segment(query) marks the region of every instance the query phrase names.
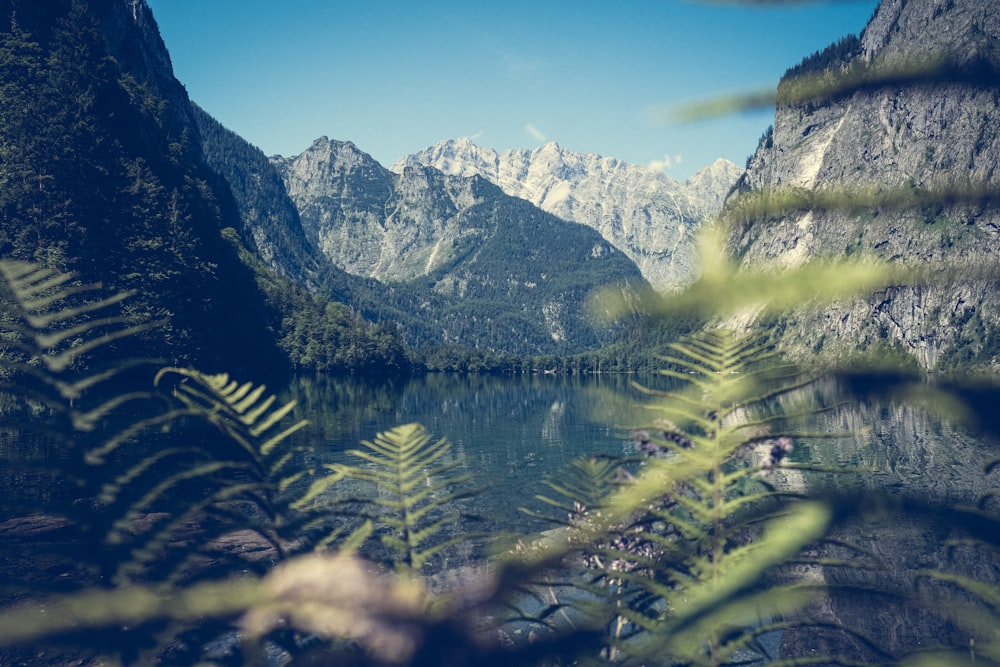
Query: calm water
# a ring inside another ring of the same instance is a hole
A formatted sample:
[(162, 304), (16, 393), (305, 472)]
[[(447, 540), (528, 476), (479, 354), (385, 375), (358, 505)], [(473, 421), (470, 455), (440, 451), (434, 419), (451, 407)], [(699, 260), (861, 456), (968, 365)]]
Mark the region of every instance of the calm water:
[[(299, 401), (298, 416), (310, 419), (311, 426), (293, 436), (316, 452), (308, 465), (339, 461), (359, 463), (345, 452), (395, 426), (418, 421), (436, 438), (447, 438), (484, 491), (461, 509), (484, 518), (467, 530), (528, 532), (550, 527), (519, 512), (520, 507), (545, 508), (533, 496), (553, 493), (542, 484), (575, 458), (597, 454), (635, 455), (628, 431), (648, 424), (656, 416), (643, 408), (651, 400), (632, 386), (633, 381), (663, 389), (662, 378), (615, 375), (596, 377), (531, 376), (521, 377), (431, 375), (385, 381), (348, 378), (298, 377), (279, 394)], [(999, 455), (996, 434), (983, 435), (908, 402), (879, 396), (847, 393), (834, 382), (824, 382), (773, 402), (771, 407), (798, 414), (816, 406), (827, 408), (801, 426), (802, 432), (843, 434), (840, 438), (795, 437), (792, 460), (870, 469), (865, 474), (809, 475), (780, 470), (773, 475), (778, 484), (807, 492), (826, 486), (849, 491), (869, 489), (913, 494), (936, 500), (970, 503), (1000, 484), (1000, 470), (986, 475), (983, 465)], [(835, 534), (880, 559), (879, 577), (905, 585), (914, 567), (948, 568), (944, 552), (948, 531), (939, 527), (890, 520), (865, 522)], [(26, 441), (0, 425), (0, 497), (14, 497), (31, 508), (44, 506), (50, 495), (75, 497), (59, 475), (32, 477), (33, 466), (57, 467), (61, 451), (43, 438)], [(822, 605), (825, 620), (865, 629), (871, 636), (897, 638), (903, 645), (937, 633), (936, 619), (916, 616), (909, 609), (886, 609), (881, 597), (872, 602), (828, 600)], [(966, 559), (973, 574), (1000, 572), (995, 561), (984, 554)], [(786, 632), (783, 639), (791, 656), (799, 645), (809, 648), (814, 640), (811, 629), (800, 637)], [(456, 564), (463, 564), (465, 555), (456, 554)], [(17, 408), (0, 406), (9, 414)]]
[[(537, 376), (515, 377), (429, 375), (382, 383), (355, 378), (297, 378), (289, 393), (300, 401), (301, 414), (314, 422), (303, 437), (310, 438), (321, 461), (359, 462), (343, 453), (383, 431), (408, 422), (419, 422), (435, 437), (447, 437), (485, 491), (474, 503), (474, 510), (488, 519), (488, 530), (539, 528), (517, 509), (525, 505), (541, 508), (533, 496), (548, 493), (542, 482), (576, 457), (598, 454), (636, 455), (627, 431), (649, 424), (656, 415), (643, 407), (652, 400), (637, 390), (632, 383), (664, 389), (664, 378), (615, 375), (592, 377)], [(995, 476), (983, 475), (984, 464), (998, 455), (997, 440), (901, 401), (847, 393), (834, 382), (814, 385), (774, 406), (790, 413), (802, 412), (805, 405), (830, 407), (795, 430), (844, 435), (834, 439), (796, 438), (792, 460), (872, 470), (864, 475), (778, 475), (783, 483), (803, 491), (826, 485), (839, 490), (864, 488), (914, 492), (930, 498), (971, 502), (999, 483)]]
[(648, 418), (637, 405), (642, 394), (630, 385), (634, 378), (623, 375), (592, 377), (539, 376), (521, 377), (430, 375), (376, 383), (357, 378), (299, 378), (292, 384), (291, 395), (300, 401), (302, 415), (314, 422), (304, 437), (314, 439), (319, 461), (361, 462), (343, 453), (382, 432), (409, 422), (420, 422), (435, 439), (445, 437), (452, 443), (453, 451), (466, 461), (465, 468), (485, 490), (467, 503), (468, 509), (485, 519), (480, 529), (499, 531), (542, 527), (517, 509), (521, 506), (542, 507), (533, 497), (547, 492), (542, 482), (577, 457), (599, 454), (630, 455), (637, 453), (627, 433)]
[[(391, 380), (355, 378), (299, 377), (279, 393), (282, 399), (294, 398), (300, 403), (296, 415), (309, 419), (312, 425), (294, 436), (317, 453), (310, 466), (335, 461), (360, 462), (344, 453), (392, 427), (419, 421), (434, 438), (447, 438), (484, 491), (474, 502), (474, 511), (487, 517), (489, 530), (537, 528), (518, 508), (525, 505), (541, 508), (533, 496), (549, 493), (543, 482), (577, 457), (599, 454), (636, 455), (628, 431), (647, 425), (656, 415), (643, 408), (651, 400), (633, 386), (633, 382), (664, 389), (664, 378), (653, 376), (464, 376), (438, 374)], [(1000, 471), (984, 475), (984, 464), (1000, 455), (996, 433), (983, 435), (906, 402), (846, 393), (834, 382), (824, 382), (785, 399), (776, 407), (793, 414), (815, 406), (830, 407), (801, 427), (802, 431), (844, 434), (839, 439), (797, 438), (792, 456), (793, 460), (870, 469), (865, 475), (781, 476), (783, 482), (807, 491), (824, 484), (841, 489), (869, 488), (914, 491), (929, 498), (973, 502), (989, 489), (1000, 486)], [(0, 425), (0, 496), (43, 505), (50, 495), (74, 493), (57, 471), (64, 454), (62, 446), (37, 435), (29, 438)], [(29, 413), (16, 418), (16, 405), (0, 405), (5, 420), (35, 420)]]

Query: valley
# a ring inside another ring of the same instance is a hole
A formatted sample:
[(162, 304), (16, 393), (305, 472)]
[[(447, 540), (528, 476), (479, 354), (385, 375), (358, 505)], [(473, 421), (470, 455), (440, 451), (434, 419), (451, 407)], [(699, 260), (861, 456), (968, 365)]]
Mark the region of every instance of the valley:
[[(494, 149), (474, 135), (450, 137), (386, 165), (334, 129), (290, 155), (268, 155), (193, 101), (177, 77), (148, 0), (0, 0), (0, 562), (0, 663), (26, 666), (175, 665), (542, 667), (586, 663), (705, 667), (813, 664), (918, 666), (1000, 664), (999, 461), (1000, 333), (1000, 10), (980, 0), (882, 0), (866, 27), (789, 66), (774, 91), (730, 97), (699, 107), (705, 115), (774, 106), (774, 120), (743, 167), (720, 158), (675, 181), (658, 160), (642, 165), (561, 145), (526, 120), (535, 148)], [(408, 123), (404, 102), (376, 112), (388, 126)], [(331, 26), (324, 39), (354, 39), (367, 31), (348, 24)], [(505, 72), (528, 80), (536, 68), (507, 60)], [(593, 85), (595, 107), (614, 86), (606, 78)], [(377, 59), (375, 38), (350, 55)], [(289, 44), (266, 32), (260, 46)]]

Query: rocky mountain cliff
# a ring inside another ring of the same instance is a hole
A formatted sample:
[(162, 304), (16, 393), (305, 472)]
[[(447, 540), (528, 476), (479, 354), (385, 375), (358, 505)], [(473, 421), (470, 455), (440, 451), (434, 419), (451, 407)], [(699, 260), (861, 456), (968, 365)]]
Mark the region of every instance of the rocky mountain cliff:
[(397, 183), (392, 174), (350, 142), (331, 141), (323, 136), (298, 157), (272, 160), (284, 178), (288, 192), (297, 207), (308, 237), (332, 263), (355, 275), (375, 278), (383, 282), (400, 282), (423, 276), (453, 261), (460, 240), (470, 243), (481, 236), (482, 229), (463, 227), (461, 216), (478, 201), (472, 193), (473, 183), (467, 179), (449, 179), (428, 170), (414, 171)]
[[(743, 195), (790, 189), (802, 193), (828, 193), (839, 189), (909, 196), (919, 205), (894, 206), (883, 200), (867, 205), (803, 209), (792, 214), (743, 220), (734, 227), (730, 248), (744, 262), (793, 266), (813, 257), (867, 254), (889, 260), (950, 261), (995, 265), (1000, 247), (1000, 214), (984, 200), (953, 195), (956, 191), (997, 193), (1000, 184), (1000, 14), (994, 4), (973, 0), (884, 0), (860, 38), (847, 38), (789, 71), (779, 87), (779, 101), (805, 80), (851, 81), (865, 75), (870, 81), (817, 97), (779, 102), (772, 132), (765, 136), (728, 204), (733, 211)], [(853, 348), (894, 347), (908, 353), (925, 369), (945, 369), (968, 363), (998, 366), (1000, 303), (994, 284), (981, 281), (954, 285), (891, 288), (864, 300), (789, 318), (787, 334), (797, 341), (799, 352), (839, 353)], [(948, 189), (949, 196), (933, 195)]]
[(692, 235), (701, 221), (716, 214), (743, 169), (721, 158), (682, 184), (659, 171), (592, 154), (575, 153), (551, 142), (533, 150), (508, 150), (501, 153), (489, 148), (477, 147), (467, 137), (443, 142), (399, 161), (390, 169), (399, 174), (412, 165), (432, 166), (448, 175), (467, 176), (477, 175), (497, 185), (508, 195), (524, 199), (563, 219), (585, 225), (599, 232), (606, 241), (618, 248), (637, 265), (646, 279), (659, 291), (671, 290), (690, 281), (695, 271)]
[(393, 285), (388, 297), (397, 313), (407, 312), (437, 330), (429, 340), (426, 333), (408, 335), (411, 344), (455, 343), (483, 349), (532, 354), (583, 351), (610, 340), (613, 329), (594, 320), (584, 303), (595, 288), (622, 283), (638, 290), (649, 286), (631, 261), (594, 231), (544, 212), (523, 199), (511, 197), (479, 176), (449, 175), (430, 167), (412, 163), (395, 175), (349, 142), (332, 141), (323, 137), (296, 158), (273, 158), (297, 207), (307, 238), (335, 265), (351, 273)]
[(238, 229), (241, 242), (269, 268), (307, 288), (315, 289), (326, 269), (326, 263), (306, 239), (294, 204), (288, 196), (283, 181), (274, 166), (263, 152), (223, 126), (209, 114), (196, 105), (192, 105), (205, 161), (226, 184), (234, 199), (241, 223)]

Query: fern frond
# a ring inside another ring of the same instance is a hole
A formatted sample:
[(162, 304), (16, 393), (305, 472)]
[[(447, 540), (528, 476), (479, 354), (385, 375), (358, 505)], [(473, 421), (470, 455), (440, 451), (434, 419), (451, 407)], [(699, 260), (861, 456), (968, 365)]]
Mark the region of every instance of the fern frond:
[(578, 457), (562, 468), (554, 478), (545, 479), (542, 483), (562, 498), (556, 499), (536, 494), (536, 499), (565, 513), (557, 516), (539, 513), (525, 508), (519, 509), (524, 513), (551, 523), (570, 526), (577, 520), (583, 518), (583, 513), (599, 511), (605, 498), (612, 490), (617, 476), (621, 468), (620, 462), (614, 458), (594, 457)]
[[(370, 538), (374, 530), (372, 521), (366, 521), (362, 526), (356, 529), (349, 535), (340, 541), (339, 546), (341, 553), (358, 551), (364, 542)], [(319, 544), (320, 547), (327, 546), (329, 538), (322, 540)]]
[(916, 574), (917, 579), (925, 578), (947, 583), (954, 585), (978, 597), (996, 612), (1000, 612), (1000, 589), (995, 585), (987, 583), (972, 577), (935, 570), (919, 570)]
[(207, 477), (222, 470), (247, 468), (245, 464), (234, 462), (224, 461), (220, 462), (210, 461), (179, 472), (157, 483), (151, 488), (137, 501), (131, 504), (126, 514), (115, 522), (111, 531), (106, 539), (111, 544), (119, 543), (130, 529), (135, 520), (148, 511), (151, 506), (166, 493), (181, 483), (195, 479)]
[[(167, 565), (169, 574), (164, 582), (168, 588), (185, 575), (188, 568), (201, 555), (211, 550), (211, 539), (241, 528), (249, 528), (269, 541), (278, 553), (282, 553), (282, 546), (268, 534), (270, 530), (247, 522), (242, 524), (229, 521), (211, 530), (202, 523), (208, 509), (238, 497), (252, 493), (260, 488), (254, 483), (219, 485), (204, 498), (196, 502), (188, 503), (169, 515), (169, 520), (147, 532), (136, 534), (132, 529), (136, 517), (119, 520), (115, 525), (116, 534), (109, 536), (108, 542), (113, 544), (121, 541), (127, 533), (133, 538), (129, 551), (132, 559), (119, 566), (114, 579), (121, 585), (129, 583), (129, 575), (143, 575), (148, 578), (147, 569), (154, 564)], [(177, 561), (168, 554), (171, 549), (179, 531), (192, 522), (198, 522), (197, 542), (189, 544), (183, 543), (175, 548), (187, 556)]]
[(308, 475), (309, 474), (305, 469), (287, 476), (278, 479), (277, 486), (278, 493), (283, 493)]
[(464, 492), (450, 491), (435, 498), (431, 497), (445, 490), (472, 480), (472, 474), (467, 474), (450, 478), (423, 488), (420, 492), (407, 496), (406, 503), (409, 509), (409, 515), (412, 522), (420, 522), (425, 515), (446, 507), (458, 500), (478, 494), (479, 489), (472, 489)]
[[(650, 648), (703, 664), (706, 639), (715, 636), (720, 627), (758, 624), (762, 616), (786, 614), (799, 608), (811, 599), (814, 591), (807, 587), (793, 585), (776, 587), (761, 591), (755, 588), (763, 573), (769, 569), (783, 563), (807, 544), (822, 535), (830, 518), (829, 509), (817, 503), (801, 503), (779, 521), (772, 521), (767, 534), (753, 544), (736, 551), (726, 562), (725, 570), (708, 578), (703, 575), (680, 590), (654, 586), (650, 580), (636, 577), (630, 579), (635, 586), (654, 588), (656, 594), (665, 598), (670, 614), (655, 622), (656, 632), (644, 638), (638, 645), (641, 654), (647, 655)], [(712, 657), (713, 664), (723, 661), (728, 653), (725, 647), (717, 645)], [(705, 563), (705, 572), (714, 571), (713, 563)]]
[(42, 396), (45, 403), (69, 417), (73, 426), (82, 431), (93, 430), (95, 422), (128, 401), (137, 398), (150, 398), (148, 393), (139, 392), (126, 396), (119, 395), (88, 411), (80, 411), (75, 404), (90, 389), (148, 361), (144, 360), (123, 360), (104, 370), (90, 370), (72, 374), (66, 372), (95, 349), (159, 326), (161, 321), (133, 323), (128, 317), (108, 312), (131, 296), (133, 292), (123, 292), (100, 298), (101, 284), (80, 284), (73, 274), (59, 272), (30, 263), (6, 259), (0, 261), (0, 275), (12, 295), (21, 323), (8, 322), (9, 330), (17, 335), (12, 344), (42, 364), (14, 363), (13, 368), (22, 378), (30, 378), (55, 392), (50, 396)]
[[(0, 261), (0, 276), (4, 279), (22, 310), (22, 315), (34, 331), (40, 331), (55, 323), (102, 310), (133, 296), (135, 292), (122, 292), (103, 299), (82, 303), (69, 304), (71, 297), (81, 294), (97, 293), (103, 288), (100, 283), (62, 286), (76, 278), (73, 274), (64, 273), (27, 262), (4, 259)], [(51, 306), (62, 303), (63, 308), (53, 311)]]
[(371, 441), (363, 441), (364, 448), (347, 452), (366, 462), (364, 467), (339, 465), (332, 467), (337, 473), (374, 484), (382, 493), (367, 501), (386, 509), (378, 520), (392, 531), (381, 536), (381, 542), (395, 553), (394, 562), (402, 570), (419, 569), (435, 555), (459, 542), (463, 538), (440, 540), (440, 535), (445, 527), (456, 522), (460, 517), (454, 510), (455, 503), (477, 493), (479, 489), (459, 489), (472, 478), (467, 474), (452, 474), (465, 463), (460, 459), (445, 461), (452, 451), (447, 439), (433, 440), (420, 423), (411, 423), (380, 433)]
[(291, 435), (304, 428), (309, 424), (308, 420), (303, 419), (287, 427), (259, 445), (260, 454), (266, 457), (273, 453), (276, 447), (290, 437)]
[[(625, 316), (637, 309), (657, 318), (692, 316), (705, 320), (717, 317), (729, 317), (755, 307), (766, 313), (800, 306), (804, 303), (824, 303), (869, 293), (892, 285), (925, 283), (931, 274), (926, 268), (869, 260), (815, 260), (799, 267), (778, 273), (769, 269), (739, 267), (717, 250), (724, 246), (722, 225), (706, 225), (700, 230), (699, 257), (702, 273), (698, 280), (680, 293), (667, 295), (648, 295), (637, 300), (631, 297), (627, 300), (613, 290), (607, 290), (595, 298), (599, 304), (599, 312), (608, 313), (611, 318)], [(983, 273), (995, 272), (995, 267), (983, 267)]]
[(592, 514), (570, 499), (584, 488), (557, 478), (548, 485), (555, 495), (538, 497), (543, 503), (568, 515), (558, 523), (569, 525), (582, 557), (596, 573), (587, 589), (593, 602), (604, 597), (605, 613), (612, 621), (607, 642), (612, 653), (633, 656), (638, 664), (652, 655), (660, 662), (668, 655), (687, 664), (721, 664), (753, 639), (752, 627), (761, 625), (761, 609), (776, 614), (798, 609), (814, 592), (803, 587), (760, 588), (764, 575), (795, 557), (801, 549), (823, 535), (832, 515), (822, 503), (807, 503), (757, 481), (760, 469), (746, 454), (755, 444), (784, 438), (795, 415), (774, 414), (773, 399), (808, 385), (812, 380), (789, 365), (775, 363), (777, 356), (769, 342), (728, 331), (708, 330), (672, 345), (661, 374), (682, 381), (686, 387), (665, 392), (639, 387), (652, 401), (647, 407), (659, 419), (632, 432), (642, 451), (657, 451), (658, 457), (645, 459), (631, 482), (605, 490)]
[(102, 503), (109, 504), (114, 503), (122, 489), (130, 485), (166, 459), (183, 454), (193, 453), (197, 450), (183, 447), (173, 447), (161, 450), (144, 457), (140, 462), (127, 469), (124, 473), (117, 475), (113, 481), (104, 484), (98, 498)]
[(223, 430), (248, 451), (252, 458), (265, 458), (271, 455), (276, 447), (294, 433), (308, 425), (308, 420), (300, 420), (264, 440), (265, 435), (270, 431), (296, 407), (296, 401), (290, 401), (275, 409), (271, 409), (276, 399), (272, 396), (262, 399), (267, 388), (262, 385), (256, 387), (250, 382), (240, 384), (230, 379), (229, 375), (224, 373), (211, 375), (192, 369), (168, 367), (160, 370), (154, 378), (154, 385), (159, 386), (167, 377), (176, 376), (180, 378), (174, 388), (174, 395), (186, 405), (192, 412), (200, 415)]

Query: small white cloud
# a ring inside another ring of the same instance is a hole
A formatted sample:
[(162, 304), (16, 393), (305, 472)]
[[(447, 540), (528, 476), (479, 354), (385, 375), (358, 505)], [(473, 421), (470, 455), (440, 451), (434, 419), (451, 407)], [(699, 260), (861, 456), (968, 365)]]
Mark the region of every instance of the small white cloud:
[(660, 160), (652, 160), (647, 165), (648, 168), (654, 171), (663, 171), (668, 170), (675, 166), (680, 165), (683, 161), (683, 156), (679, 154), (672, 156), (666, 155)]
[(673, 164), (670, 156), (664, 156), (663, 160), (652, 160), (647, 165), (648, 168), (653, 171), (663, 171), (671, 168)]
[(525, 130), (533, 139), (539, 143), (546, 143), (547, 139), (546, 135), (533, 124), (529, 122), (525, 126)]

